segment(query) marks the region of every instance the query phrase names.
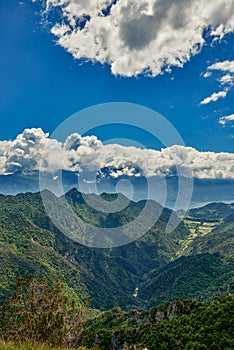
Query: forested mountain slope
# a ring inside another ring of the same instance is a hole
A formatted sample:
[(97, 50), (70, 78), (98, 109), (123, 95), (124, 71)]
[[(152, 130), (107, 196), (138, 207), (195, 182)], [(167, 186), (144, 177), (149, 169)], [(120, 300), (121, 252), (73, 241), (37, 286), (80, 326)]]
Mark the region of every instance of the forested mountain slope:
[[(41, 198), (40, 193), (27, 193), (14, 196), (0, 195), (0, 300), (4, 299), (11, 292), (14, 280), (20, 275), (26, 277), (30, 274), (36, 277), (46, 276), (51, 279), (60, 276), (74, 292), (90, 295), (92, 306), (102, 309), (107, 309), (118, 305), (124, 308), (136, 307), (141, 309), (168, 300), (174, 300), (187, 297), (191, 298), (208, 299), (215, 293), (233, 289), (233, 220), (231, 214), (221, 221), (219, 226), (206, 235), (199, 235), (190, 243), (186, 249), (181, 250), (181, 245), (190, 237), (190, 229), (187, 223), (182, 223), (170, 234), (166, 233), (165, 227), (172, 212), (168, 209), (164, 209), (160, 218), (151, 230), (140, 239), (128, 245), (110, 249), (98, 249), (85, 247), (71, 240), (58, 231), (46, 215)], [(111, 227), (131, 221), (144, 206), (144, 202), (131, 202), (127, 208), (115, 214), (104, 214), (89, 208), (78, 191), (74, 189), (68, 192), (67, 198), (75, 212), (85, 220), (89, 219), (97, 226)], [(115, 195), (102, 195), (109, 200), (115, 199)], [(214, 213), (214, 218), (219, 214)]]

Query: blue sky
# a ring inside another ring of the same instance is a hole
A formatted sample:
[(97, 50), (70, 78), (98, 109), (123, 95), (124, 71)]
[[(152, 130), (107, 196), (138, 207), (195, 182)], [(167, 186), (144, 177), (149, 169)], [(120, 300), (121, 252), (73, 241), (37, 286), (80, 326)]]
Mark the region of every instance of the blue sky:
[[(212, 76), (204, 79), (203, 75), (209, 66), (217, 62), (234, 60), (234, 33), (226, 34), (224, 38), (212, 43), (209, 38), (200, 53), (190, 58), (189, 62), (185, 63), (183, 68), (172, 68), (172, 72), (154, 77), (147, 77), (143, 75), (132, 77), (114, 76), (107, 64), (93, 63), (76, 60), (62, 47), (56, 44), (56, 37), (50, 33), (50, 26), (44, 24), (41, 14), (42, 6), (40, 2), (23, 1), (10, 0), (0, 3), (1, 46), (0, 85), (0, 109), (1, 125), (0, 140), (12, 139), (26, 128), (40, 127), (45, 131), (51, 133), (64, 119), (83, 108), (102, 103), (119, 101), (137, 103), (153, 109), (160, 113), (170, 121), (177, 129), (187, 145), (202, 151), (219, 151), (233, 152), (233, 123), (229, 122), (224, 125), (219, 124), (220, 117), (234, 114), (234, 107), (233, 88), (228, 92), (226, 97), (201, 106), (200, 102), (205, 98), (223, 89), (217, 79), (224, 74), (219, 71), (212, 72)], [(149, 147), (155, 147), (151, 143), (149, 139)], [(97, 137), (103, 138), (100, 132)]]

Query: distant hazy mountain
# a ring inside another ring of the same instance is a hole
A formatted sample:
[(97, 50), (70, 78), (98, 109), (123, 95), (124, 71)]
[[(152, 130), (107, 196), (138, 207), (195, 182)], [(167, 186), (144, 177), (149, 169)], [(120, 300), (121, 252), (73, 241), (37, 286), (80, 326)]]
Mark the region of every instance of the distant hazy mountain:
[(220, 202), (216, 203), (211, 203), (204, 206), (205, 207), (191, 209), (188, 214), (192, 216), (193, 218), (205, 221), (206, 220), (218, 220), (227, 218), (229, 215), (233, 214), (234, 210), (234, 203), (227, 204)]
[[(155, 177), (150, 179), (153, 189), (148, 195), (148, 188), (146, 179), (142, 177), (132, 177), (122, 176), (117, 179), (110, 176), (108, 171), (103, 169), (102, 174), (97, 176), (96, 184), (91, 180), (81, 180), (80, 185), (78, 182), (78, 176), (75, 172), (62, 171), (62, 186), (65, 193), (72, 188), (76, 188), (82, 192), (99, 194), (104, 192), (107, 193), (113, 193), (120, 192), (132, 200), (137, 201), (144, 199), (152, 199), (166, 207), (173, 208), (177, 197), (178, 189), (178, 178), (175, 176), (166, 178), (164, 187), (163, 179)], [(197, 207), (212, 202), (234, 202), (234, 179), (217, 179), (213, 180), (201, 179), (194, 179), (193, 186), (193, 191), (190, 207)], [(37, 170), (33, 172), (18, 172), (8, 175), (0, 175), (0, 193), (5, 194), (14, 194), (28, 192), (39, 192), (39, 174)], [(57, 185), (59, 180), (58, 174), (49, 174), (43, 173), (43, 178), (51, 191), (58, 195), (62, 194)], [(166, 188), (166, 201), (163, 200), (165, 190)], [(120, 180), (121, 186), (117, 186)]]

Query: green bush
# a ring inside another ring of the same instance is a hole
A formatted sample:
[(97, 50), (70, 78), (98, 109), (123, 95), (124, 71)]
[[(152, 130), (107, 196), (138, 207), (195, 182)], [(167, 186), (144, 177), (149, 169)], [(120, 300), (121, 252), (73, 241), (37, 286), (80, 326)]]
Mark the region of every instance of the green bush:
[(23, 342), (28, 341), (34, 344), (43, 343), (59, 346), (71, 346), (78, 340), (82, 331), (82, 324), (84, 309), (84, 304), (77, 306), (75, 300), (69, 297), (62, 282), (58, 280), (51, 286), (47, 279), (40, 280), (30, 277), (26, 279), (19, 278), (16, 283), (16, 288), (11, 298), (5, 301), (1, 308), (0, 323), (2, 339), (5, 341), (10, 341)]

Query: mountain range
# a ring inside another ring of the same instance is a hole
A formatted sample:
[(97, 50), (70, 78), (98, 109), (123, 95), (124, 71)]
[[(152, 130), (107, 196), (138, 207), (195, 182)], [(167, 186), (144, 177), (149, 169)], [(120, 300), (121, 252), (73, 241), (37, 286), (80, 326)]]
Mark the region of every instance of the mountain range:
[[(214, 204), (200, 208), (190, 210), (187, 215), (172, 233), (167, 233), (166, 228), (168, 220), (172, 213), (171, 209), (163, 208), (160, 218), (147, 234), (130, 244), (121, 247), (104, 249), (90, 248), (73, 241), (60, 232), (53, 224), (45, 212), (40, 193), (23, 193), (15, 195), (0, 195), (0, 301), (4, 300), (12, 291), (15, 279), (19, 276), (27, 277), (30, 273), (36, 277), (47, 277), (52, 280), (59, 276), (63, 279), (71, 293), (91, 296), (91, 306), (104, 310), (118, 305), (125, 309), (136, 308), (142, 310), (169, 300), (176, 300), (186, 298), (196, 298), (200, 300), (210, 300), (213, 295), (234, 290), (234, 204)], [(89, 207), (83, 199), (81, 193), (75, 188), (66, 193), (66, 197), (73, 210), (84, 220), (91, 220), (94, 225), (101, 227), (110, 227), (131, 221), (141, 211), (146, 201), (130, 202), (128, 207), (119, 212), (111, 214), (101, 213)], [(117, 198), (115, 194), (102, 194), (102, 197), (111, 201)], [(205, 222), (204, 216), (208, 215), (210, 221)]]
[[(122, 176), (115, 178), (109, 175), (109, 169), (102, 169), (102, 174), (98, 174), (94, 184), (94, 179), (89, 181), (85, 180), (79, 180), (78, 176), (75, 172), (67, 171), (56, 172), (52, 174), (44, 172), (40, 174), (38, 171), (20, 171), (10, 174), (4, 175), (0, 175), (0, 194), (13, 195), (20, 193), (31, 192), (35, 193), (42, 189), (47, 188), (58, 196), (69, 191), (70, 189), (75, 188), (84, 193), (93, 193), (100, 194), (104, 192), (109, 193), (113, 193), (120, 192), (133, 201), (138, 201), (147, 199), (151, 199), (167, 207), (173, 209), (178, 195), (178, 176), (169, 176), (165, 177), (165, 182), (166, 190), (164, 189), (163, 184), (164, 179), (157, 177), (147, 179), (143, 177), (127, 176)], [(191, 184), (193, 186), (191, 200), (189, 204), (190, 208), (202, 206), (208, 203), (217, 202), (222, 202), (229, 203), (233, 201), (234, 197), (234, 179), (200, 179), (194, 178)], [(153, 190), (148, 193), (148, 188), (147, 181), (150, 181)], [(62, 192), (58, 185), (61, 176), (62, 182)], [(42, 179), (41, 184), (43, 188), (40, 188), (39, 181), (40, 175)], [(117, 186), (120, 180), (122, 186)], [(177, 209), (187, 209), (182, 207)], [(164, 194), (166, 197), (164, 201)]]

